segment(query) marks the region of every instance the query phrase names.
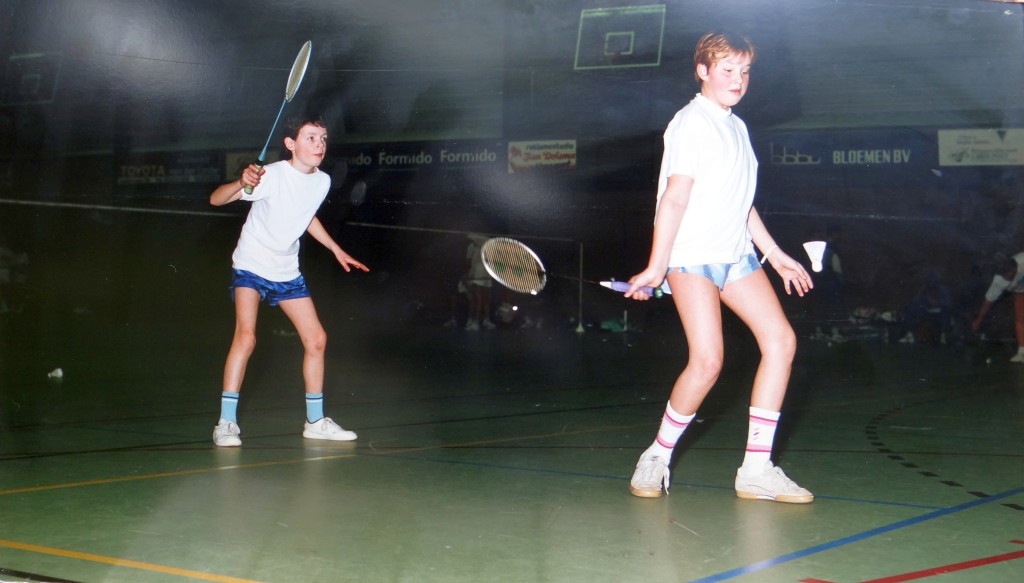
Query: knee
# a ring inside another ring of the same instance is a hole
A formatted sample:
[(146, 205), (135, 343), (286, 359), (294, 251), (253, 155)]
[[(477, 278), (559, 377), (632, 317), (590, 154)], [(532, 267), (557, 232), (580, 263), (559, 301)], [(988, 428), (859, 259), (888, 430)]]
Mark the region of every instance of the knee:
[(771, 337), (769, 341), (762, 349), (764, 357), (789, 363), (793, 361), (796, 352), (797, 340), (796, 335), (792, 327), (787, 326), (783, 329), (776, 331)]
[(687, 365), (689, 372), (695, 375), (702, 380), (704, 384), (713, 384), (718, 378), (723, 367), (723, 355), (721, 352), (696, 355), (691, 355)]
[(322, 328), (312, 333), (303, 339), (303, 344), (307, 352), (321, 354), (325, 352), (327, 340), (327, 334)]
[(255, 348), (256, 340), (255, 332), (253, 330), (244, 329), (240, 330), (236, 330), (233, 339), (233, 349), (239, 351), (249, 356)]

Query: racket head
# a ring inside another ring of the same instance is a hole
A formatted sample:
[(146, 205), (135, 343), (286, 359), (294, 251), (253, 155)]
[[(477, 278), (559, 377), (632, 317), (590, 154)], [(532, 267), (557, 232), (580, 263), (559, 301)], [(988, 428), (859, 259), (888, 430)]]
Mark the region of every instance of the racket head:
[(311, 52), (311, 41), (306, 41), (301, 48), (297, 55), (290, 72), (286, 88), (285, 101), (290, 102), (301, 84), (306, 72)]
[(540, 259), (531, 249), (521, 242), (510, 238), (500, 237), (488, 239), (481, 247), (481, 256), (484, 267), (492, 278), (513, 291), (535, 295), (545, 287), (547, 280), (547, 275)]

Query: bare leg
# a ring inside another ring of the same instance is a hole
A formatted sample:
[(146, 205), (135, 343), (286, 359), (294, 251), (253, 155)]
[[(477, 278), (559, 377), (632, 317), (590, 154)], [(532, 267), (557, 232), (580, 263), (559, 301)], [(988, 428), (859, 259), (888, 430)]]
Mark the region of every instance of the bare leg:
[(1024, 294), (1017, 293), (1013, 294), (1014, 306), (1014, 327), (1017, 344), (1019, 349), (1024, 347)]
[(678, 312), (685, 333), (689, 355), (686, 366), (676, 381), (671, 392), (670, 402), (674, 410), (684, 415), (694, 414), (718, 378), (722, 367), (724, 353), (722, 331), (721, 306), (718, 287), (703, 276), (681, 273), (677, 271), (668, 275), (669, 284), (672, 290), (672, 297)]
[(303, 367), (302, 366), (305, 389), (306, 394), (323, 393), (324, 375), (324, 359), (327, 335), (318, 318), (312, 299), (306, 297), (279, 302), (281, 309), (294, 325), (304, 348)]
[(471, 312), (473, 320), (481, 324), (486, 320), (489, 304), (489, 288), (480, 285), (472, 284), (472, 307)]
[(786, 392), (796, 348), (796, 336), (784, 313), (764, 270), (758, 270), (748, 276), (726, 285), (721, 295), (722, 301), (750, 328), (761, 352), (761, 358), (755, 377), (751, 394), (751, 406), (774, 411), (780, 411)]
[(234, 292), (234, 300), (236, 320), (233, 338), (226, 360), (223, 378), (223, 390), (227, 392), (239, 393), (245, 373), (248, 360), (252, 353), (255, 346), (255, 329), (260, 298), (257, 291), (251, 288), (237, 287)]
[(758, 270), (748, 276), (727, 285), (722, 293), (722, 300), (751, 330), (762, 354), (755, 377), (751, 394), (751, 405), (747, 444), (743, 463), (737, 471), (735, 486), (737, 496), (741, 498), (770, 500), (787, 503), (811, 503), (814, 498), (812, 493), (789, 479), (781, 469), (770, 464), (776, 426), (789, 381), (796, 345), (796, 337), (763, 270)]
[(670, 473), (668, 466), (672, 449), (720, 374), (723, 360), (721, 306), (718, 287), (703, 276), (673, 271), (667, 278), (672, 291), (672, 297), (680, 317), (688, 345), (688, 359), (685, 367), (674, 384), (658, 436), (649, 448), (641, 455), (630, 481), (630, 490), (633, 495), (641, 497), (658, 497), (668, 490)]

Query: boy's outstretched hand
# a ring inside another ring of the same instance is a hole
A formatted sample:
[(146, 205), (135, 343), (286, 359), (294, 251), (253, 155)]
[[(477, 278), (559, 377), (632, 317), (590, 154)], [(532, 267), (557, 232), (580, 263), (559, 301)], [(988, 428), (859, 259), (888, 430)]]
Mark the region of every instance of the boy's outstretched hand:
[(355, 259), (342, 250), (340, 249), (335, 252), (335, 257), (339, 263), (346, 272), (350, 272), (354, 268), (365, 272), (369, 271), (368, 267)]

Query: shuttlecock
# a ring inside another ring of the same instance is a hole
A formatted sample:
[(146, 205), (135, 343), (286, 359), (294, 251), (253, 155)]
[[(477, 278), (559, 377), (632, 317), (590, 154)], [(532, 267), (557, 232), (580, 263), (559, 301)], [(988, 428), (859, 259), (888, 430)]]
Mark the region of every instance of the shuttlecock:
[(812, 263), (812, 270), (815, 272), (819, 272), (823, 270), (822, 260), (827, 243), (824, 241), (810, 241), (804, 243), (803, 246), (809, 257)]
[(57, 368), (47, 373), (47, 377), (51, 379), (61, 379), (63, 376), (63, 372), (61, 368)]

